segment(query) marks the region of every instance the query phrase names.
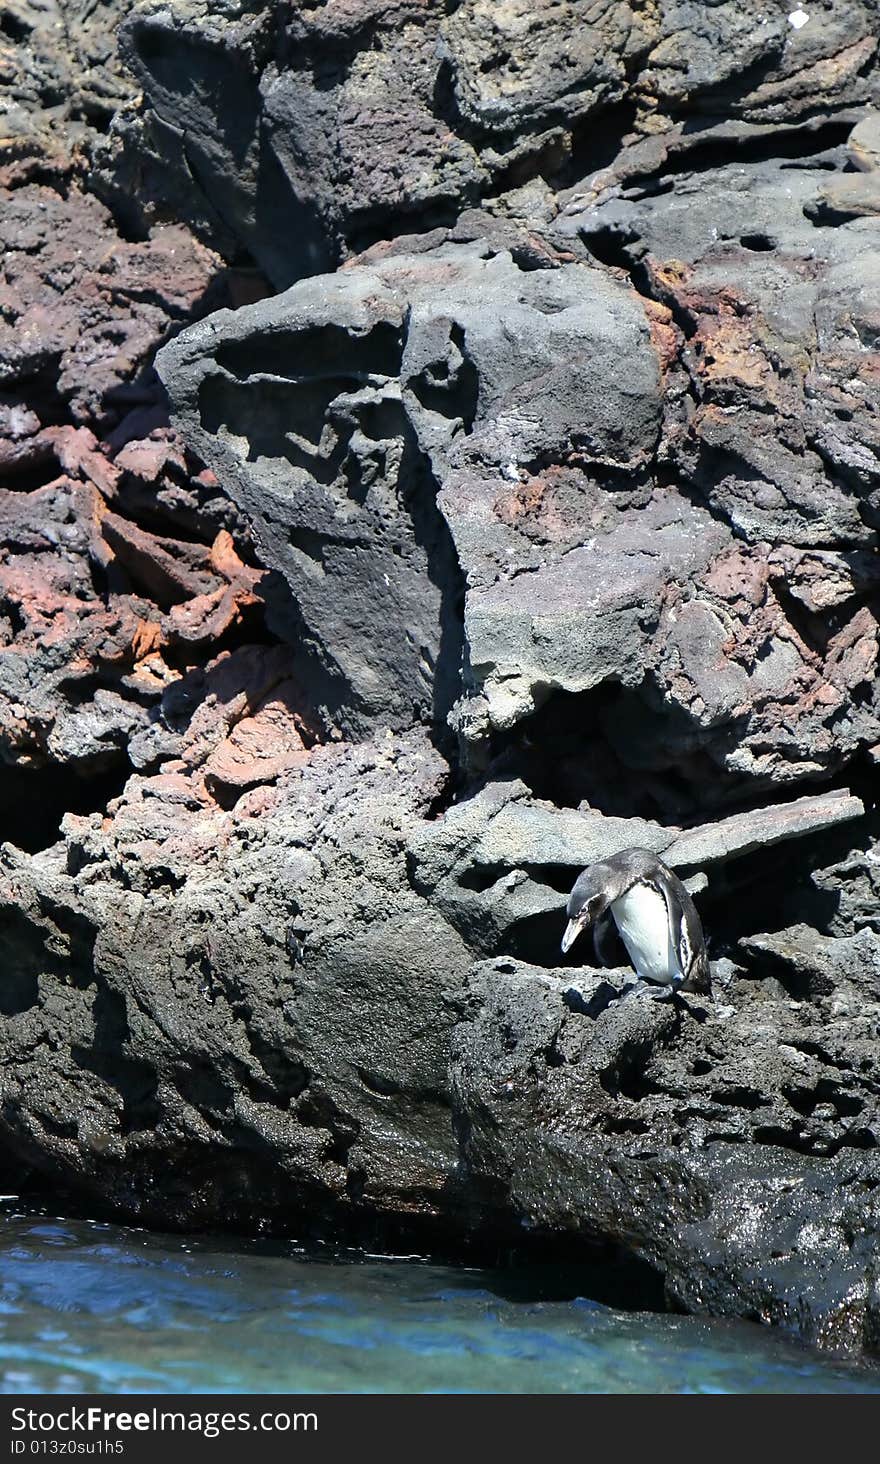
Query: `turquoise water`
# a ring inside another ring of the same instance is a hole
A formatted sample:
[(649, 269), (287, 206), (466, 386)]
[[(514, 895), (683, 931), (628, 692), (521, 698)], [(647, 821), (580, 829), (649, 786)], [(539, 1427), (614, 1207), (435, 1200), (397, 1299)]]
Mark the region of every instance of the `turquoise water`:
[(5, 1393), (444, 1392), (513, 1393), (799, 1393), (880, 1392), (880, 1375), (821, 1361), (769, 1331), (743, 1324), (613, 1310), (586, 1299), (538, 1299), (565, 1294), (565, 1273), (542, 1270), (492, 1271), (430, 1264), (414, 1258), (307, 1257), (293, 1245), (162, 1236), (105, 1224), (9, 1214), (0, 1217), (0, 1391)]

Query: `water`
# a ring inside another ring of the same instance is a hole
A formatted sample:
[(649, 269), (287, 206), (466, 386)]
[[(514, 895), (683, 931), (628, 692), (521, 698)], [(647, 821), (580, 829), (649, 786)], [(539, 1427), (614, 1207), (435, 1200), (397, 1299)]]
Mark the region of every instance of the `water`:
[(561, 1300), (564, 1276), (527, 1268), (504, 1272), (442, 1266), (413, 1259), (308, 1257), (291, 1244), (169, 1237), (92, 1222), (0, 1215), (0, 1391), (5, 1393), (444, 1392), (513, 1393), (819, 1393), (880, 1392), (880, 1375), (822, 1361), (771, 1332), (744, 1324), (612, 1310), (583, 1298)]

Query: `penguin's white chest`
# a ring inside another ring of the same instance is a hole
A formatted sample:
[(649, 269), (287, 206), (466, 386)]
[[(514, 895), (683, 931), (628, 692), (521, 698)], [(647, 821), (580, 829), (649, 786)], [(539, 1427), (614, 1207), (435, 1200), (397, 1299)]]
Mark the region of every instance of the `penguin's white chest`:
[(634, 968), (642, 979), (664, 984), (682, 979), (683, 975), (670, 935), (666, 902), (658, 891), (645, 884), (637, 884), (611, 905), (611, 911)]

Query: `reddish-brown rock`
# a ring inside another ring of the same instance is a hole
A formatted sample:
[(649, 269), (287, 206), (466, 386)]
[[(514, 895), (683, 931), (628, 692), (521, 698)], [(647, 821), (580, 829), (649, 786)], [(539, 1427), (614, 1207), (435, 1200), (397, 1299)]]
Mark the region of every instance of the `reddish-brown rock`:
[(188, 318), (205, 295), (218, 271), (218, 259), (179, 224), (157, 228), (149, 240), (135, 243), (120, 238), (107, 208), (74, 184), (66, 198), (47, 187), (33, 184), (0, 193), (0, 242), (3, 257), (0, 272), (0, 383), (4, 388), (23, 378), (46, 376), (76, 423), (94, 423), (116, 415), (105, 399), (112, 389), (132, 379), (165, 335), (170, 321)]

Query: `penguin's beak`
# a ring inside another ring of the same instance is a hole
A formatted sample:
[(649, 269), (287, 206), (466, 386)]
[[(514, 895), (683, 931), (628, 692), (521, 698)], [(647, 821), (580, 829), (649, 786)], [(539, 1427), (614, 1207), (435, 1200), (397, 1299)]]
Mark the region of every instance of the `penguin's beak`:
[(585, 914), (582, 914), (569, 920), (562, 938), (561, 945), (561, 949), (563, 953), (567, 953), (588, 922)]

